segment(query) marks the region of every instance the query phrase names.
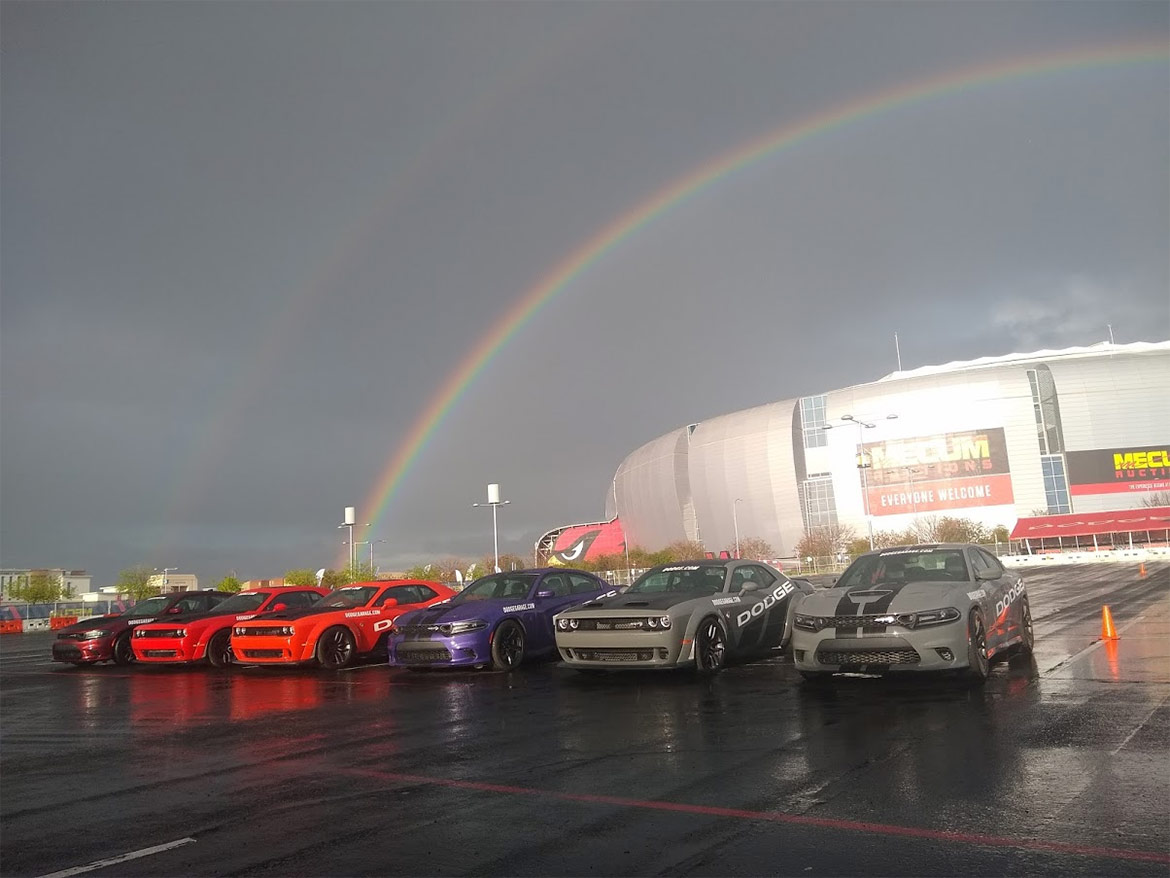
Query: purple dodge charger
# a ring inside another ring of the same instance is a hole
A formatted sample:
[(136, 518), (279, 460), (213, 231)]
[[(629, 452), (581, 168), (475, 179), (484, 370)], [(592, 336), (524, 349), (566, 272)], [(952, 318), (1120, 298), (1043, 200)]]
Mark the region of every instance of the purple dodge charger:
[(451, 600), (398, 617), (388, 639), (389, 664), (393, 667), (424, 668), (467, 666), (511, 670), (527, 659), (556, 654), (552, 616), (566, 609), (618, 591), (593, 573), (567, 568), (540, 568), (497, 573), (476, 580)]

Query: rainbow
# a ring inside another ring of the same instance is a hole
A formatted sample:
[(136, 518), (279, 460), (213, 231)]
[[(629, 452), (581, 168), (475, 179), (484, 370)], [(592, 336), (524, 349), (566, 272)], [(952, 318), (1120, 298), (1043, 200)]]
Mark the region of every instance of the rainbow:
[[(561, 261), (507, 310), (454, 368), (393, 453), (361, 509), (374, 510), (368, 519), (375, 527), (430, 438), (491, 359), (546, 305), (606, 254), (667, 211), (746, 166), (806, 140), (908, 105), (1019, 79), (1074, 70), (1136, 64), (1159, 63), (1170, 60), (1170, 46), (1161, 39), (1066, 51), (963, 69), (945, 75), (873, 93), (768, 132), (718, 156), (671, 183), (615, 219)], [(343, 556), (338, 563), (341, 567), (348, 561)]]

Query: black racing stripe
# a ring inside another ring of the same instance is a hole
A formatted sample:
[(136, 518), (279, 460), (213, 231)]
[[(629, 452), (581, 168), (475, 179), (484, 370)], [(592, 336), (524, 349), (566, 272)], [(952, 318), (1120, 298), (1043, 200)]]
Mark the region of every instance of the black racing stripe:
[[(835, 615), (839, 616), (883, 614), (887, 612), (894, 599), (907, 583), (895, 583), (891, 582), (849, 589), (839, 600)], [(859, 626), (835, 628), (835, 636), (855, 636)], [(887, 632), (888, 626), (871, 626), (862, 627), (863, 634), (880, 634)]]

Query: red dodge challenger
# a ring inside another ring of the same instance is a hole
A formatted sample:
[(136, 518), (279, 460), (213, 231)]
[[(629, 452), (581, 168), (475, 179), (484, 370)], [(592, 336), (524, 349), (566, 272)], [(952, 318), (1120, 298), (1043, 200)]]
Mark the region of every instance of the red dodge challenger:
[(385, 652), (387, 636), (395, 618), (406, 611), (427, 607), (450, 599), (457, 593), (441, 583), (417, 580), (399, 580), (356, 583), (338, 589), (310, 608), (285, 610), (233, 625), (231, 647), (237, 661), (246, 664), (286, 664), (315, 663), (329, 669), (345, 668), (360, 656)]
[(219, 604), (207, 613), (171, 620), (142, 624), (135, 629), (131, 642), (135, 658), (142, 663), (193, 663), (205, 660), (213, 666), (220, 667), (233, 663), (230, 645), (231, 630), (234, 623), (250, 619), (261, 613), (280, 610), (311, 607), (329, 593), (329, 589), (316, 587), (265, 587), (240, 592)]

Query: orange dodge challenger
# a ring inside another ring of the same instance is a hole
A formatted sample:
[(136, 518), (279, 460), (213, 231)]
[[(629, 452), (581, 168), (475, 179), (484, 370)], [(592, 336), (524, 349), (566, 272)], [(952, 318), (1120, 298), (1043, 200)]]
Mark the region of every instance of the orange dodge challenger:
[(218, 605), (206, 614), (183, 616), (156, 623), (149, 623), (135, 627), (131, 643), (135, 658), (142, 663), (193, 663), (205, 660), (214, 667), (222, 667), (232, 663), (233, 657), (230, 647), (231, 628), (236, 623), (251, 619), (261, 613), (310, 607), (330, 593), (329, 589), (314, 587), (263, 587), (239, 592)]
[(430, 606), (453, 597), (456, 592), (440, 583), (417, 580), (399, 580), (357, 583), (337, 589), (311, 608), (270, 613), (233, 626), (230, 646), (238, 663), (246, 664), (285, 664), (316, 663), (329, 670), (348, 667), (357, 657), (385, 651), (387, 635), (395, 618), (401, 613)]

